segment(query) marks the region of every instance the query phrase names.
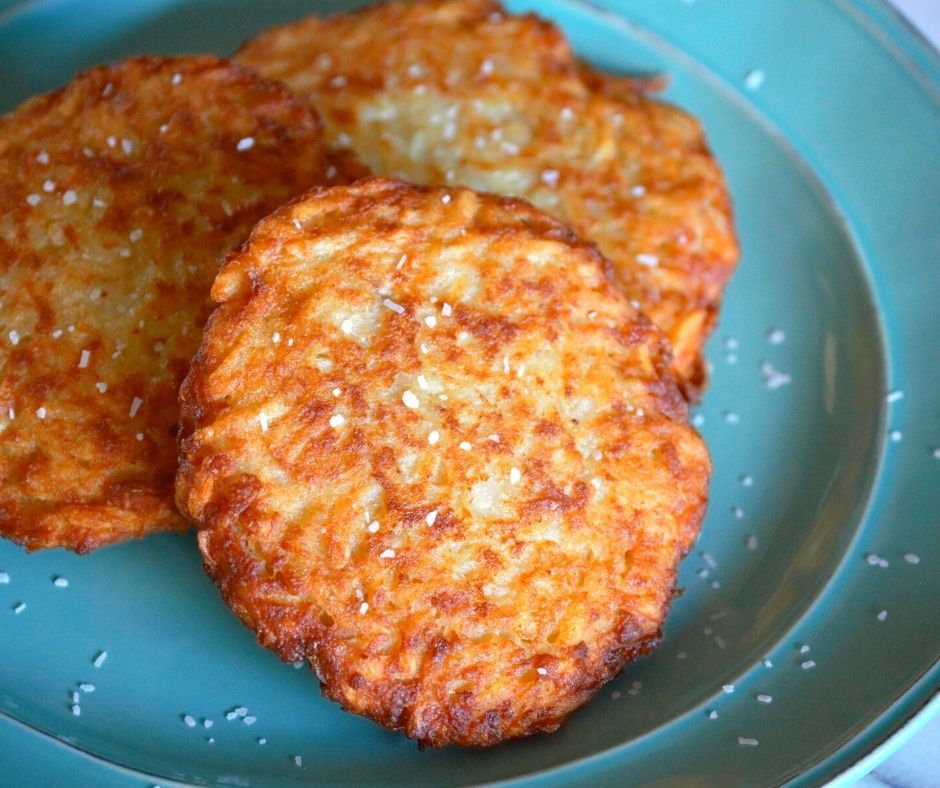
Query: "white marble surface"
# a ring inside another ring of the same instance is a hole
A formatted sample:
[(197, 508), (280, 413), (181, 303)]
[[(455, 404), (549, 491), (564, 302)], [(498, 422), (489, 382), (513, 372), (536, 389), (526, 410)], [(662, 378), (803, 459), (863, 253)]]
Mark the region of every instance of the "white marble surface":
[[(894, 754), (856, 783), (856, 788), (940, 788), (940, 714), (936, 714), (924, 728)], [(899, 9), (940, 49), (940, 0), (893, 0), (894, 5)]]

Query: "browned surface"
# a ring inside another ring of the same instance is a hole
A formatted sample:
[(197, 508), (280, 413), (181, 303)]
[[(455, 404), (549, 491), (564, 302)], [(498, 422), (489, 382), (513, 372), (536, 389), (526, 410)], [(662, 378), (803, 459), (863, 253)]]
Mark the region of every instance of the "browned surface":
[[(243, 241), (255, 222), (291, 196), (325, 180), (321, 133), (316, 116), (283, 88), (260, 80), (240, 67), (209, 57), (181, 59), (143, 58), (86, 72), (61, 91), (33, 99), (0, 120), (0, 533), (32, 549), (60, 545), (82, 552), (110, 542), (185, 525), (172, 503), (176, 461), (177, 392), (211, 306), (208, 293), (221, 256)], [(237, 151), (239, 140), (253, 138), (251, 149)]]
[(218, 303), (181, 394), (184, 436), (176, 499), (198, 524), (205, 563), (231, 609), (285, 660), (309, 659), (331, 699), (428, 744), (480, 745), (557, 727), (566, 715), (659, 638), (679, 560), (695, 538), (705, 507), (709, 460), (702, 441), (686, 422), (686, 406), (667, 371), (668, 355), (662, 334), (615, 289), (603, 258), (563, 226), (521, 201), (375, 180), (344, 188), (315, 191), (260, 223), (245, 250), (229, 256), (212, 289)]
[(421, 183), (461, 184), (480, 190), (524, 197), (574, 228), (610, 258), (627, 293), (668, 334), (675, 353), (673, 368), (687, 394), (694, 398), (706, 381), (701, 349), (717, 318), (722, 290), (738, 260), (730, 204), (720, 170), (708, 151), (699, 123), (680, 110), (642, 94), (642, 81), (607, 77), (579, 65), (559, 29), (533, 16), (509, 16), (492, 0), (421, 0), (412, 4), (392, 3), (324, 20), (309, 18), (262, 34), (244, 47), (236, 58), (289, 85), (321, 111), (329, 140), (356, 152), (375, 173)]

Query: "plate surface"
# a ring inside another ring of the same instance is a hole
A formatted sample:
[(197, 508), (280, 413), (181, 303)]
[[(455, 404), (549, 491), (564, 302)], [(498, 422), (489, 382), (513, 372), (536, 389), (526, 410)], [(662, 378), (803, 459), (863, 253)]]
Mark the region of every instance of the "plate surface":
[[(0, 740), (0, 762), (14, 781), (55, 774), (107, 785), (173, 781), (230, 785), (405, 782), (444, 785), (506, 780), (532, 784), (747, 785), (820, 782), (841, 772), (899, 727), (940, 689), (940, 530), (940, 293), (940, 60), (883, 6), (872, 1), (811, 0), (600, 0), (520, 0), (512, 10), (535, 9), (564, 26), (579, 53), (607, 70), (668, 73), (667, 97), (701, 118), (730, 182), (744, 254), (709, 352), (713, 382), (697, 418), (716, 462), (710, 512), (699, 543), (682, 567), (681, 587), (660, 651), (631, 667), (556, 733), (482, 752), (427, 752), (321, 699), (310, 672), (280, 664), (227, 612), (201, 568), (194, 538), (164, 535), (78, 557), (58, 550), (29, 555), (7, 542), (0, 544), (0, 651)], [(80, 68), (142, 52), (230, 52), (255, 31), (337, 3), (155, 0), (125, 4), (50, 0), (20, 4), (0, 2), (0, 110), (65, 82)], [(0, 342), (8, 331), (0, 302)]]

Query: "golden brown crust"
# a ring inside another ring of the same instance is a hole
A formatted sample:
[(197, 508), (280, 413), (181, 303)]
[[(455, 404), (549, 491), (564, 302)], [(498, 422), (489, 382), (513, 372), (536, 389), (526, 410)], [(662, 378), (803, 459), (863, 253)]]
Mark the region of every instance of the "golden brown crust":
[(153, 531), (186, 527), (172, 502), (176, 457), (177, 391), (211, 307), (208, 292), (221, 256), (243, 241), (255, 222), (290, 197), (326, 179), (322, 134), (315, 113), (281, 86), (264, 81), (244, 68), (212, 57), (174, 58), (146, 57), (93, 69), (58, 91), (32, 99), (0, 119), (0, 499), (0, 533), (31, 549), (61, 545), (80, 552)]
[(196, 521), (205, 564), (231, 609), (284, 659), (309, 659), (330, 699), (430, 745), (480, 745), (551, 729), (636, 656), (656, 644), (671, 597), (677, 563), (695, 538), (706, 503), (709, 457), (669, 372), (667, 343), (661, 333), (619, 293), (601, 255), (562, 225), (521, 200), (374, 179), (348, 187), (313, 191), (259, 223), (245, 248), (229, 256), (212, 288), (217, 307), (180, 393), (182, 421), (177, 503)]
[(627, 292), (668, 335), (674, 349), (673, 369), (687, 395), (694, 399), (705, 383), (702, 348), (717, 318), (722, 292), (739, 255), (732, 225), (730, 202), (720, 169), (709, 153), (699, 124), (681, 110), (646, 96), (637, 81), (601, 75), (578, 62), (557, 27), (532, 15), (510, 16), (492, 0), (419, 0), (413, 3), (394, 2), (327, 19), (310, 18), (268, 31), (248, 43), (235, 57), (290, 86), (322, 112), (328, 139), (355, 152), (376, 173), (420, 183), (461, 184), (480, 190), (524, 197), (595, 242), (612, 261)]

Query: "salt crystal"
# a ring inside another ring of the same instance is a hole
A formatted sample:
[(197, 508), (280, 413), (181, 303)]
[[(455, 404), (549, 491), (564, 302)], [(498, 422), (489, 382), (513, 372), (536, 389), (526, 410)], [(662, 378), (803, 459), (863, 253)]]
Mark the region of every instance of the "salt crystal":
[(745, 86), (748, 90), (755, 91), (761, 87), (765, 80), (765, 73), (759, 69), (751, 69), (744, 75), (744, 82)]
[(764, 378), (765, 386), (771, 390), (775, 390), (789, 384), (792, 381), (790, 375), (775, 368), (773, 364), (769, 362), (764, 362), (761, 366), (761, 373)]
[(254, 137), (244, 137), (237, 142), (236, 149), (239, 152), (244, 152), (250, 150), (254, 146), (255, 142)]

